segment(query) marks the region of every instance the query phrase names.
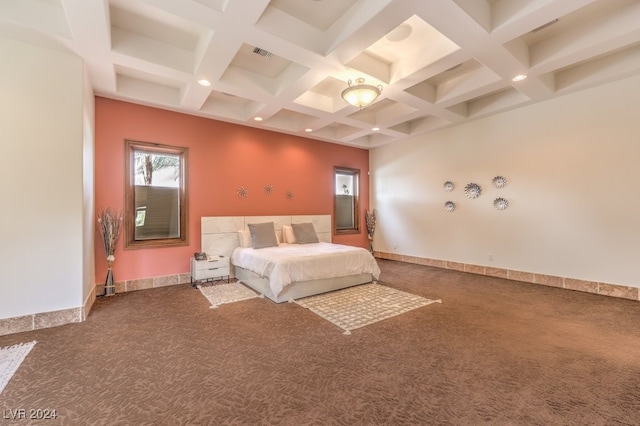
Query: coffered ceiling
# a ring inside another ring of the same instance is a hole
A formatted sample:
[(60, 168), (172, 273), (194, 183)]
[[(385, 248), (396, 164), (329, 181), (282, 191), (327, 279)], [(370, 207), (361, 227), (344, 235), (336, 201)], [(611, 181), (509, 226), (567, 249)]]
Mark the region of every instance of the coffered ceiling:
[[(369, 149), (386, 144), (640, 73), (640, 0), (0, 0), (0, 35), (55, 49), (71, 51), (85, 59), (95, 95), (326, 141)], [(367, 84), (382, 85), (382, 94), (371, 106), (360, 110), (347, 104), (340, 96), (348, 81), (363, 77)], [(521, 81), (511, 81), (519, 73), (528, 77)], [(199, 84), (202, 79), (210, 81), (210, 87)]]

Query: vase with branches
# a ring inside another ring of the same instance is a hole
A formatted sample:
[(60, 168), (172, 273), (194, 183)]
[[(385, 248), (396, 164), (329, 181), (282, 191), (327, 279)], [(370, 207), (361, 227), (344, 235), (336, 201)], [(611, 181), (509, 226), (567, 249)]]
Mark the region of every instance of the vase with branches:
[(367, 210), (365, 213), (366, 224), (368, 236), (370, 247), (370, 252), (373, 253), (373, 238), (376, 226), (376, 210), (374, 209), (372, 210)]
[(113, 266), (115, 259), (115, 249), (119, 238), (122, 221), (122, 213), (111, 208), (107, 208), (100, 211), (97, 217), (98, 225), (106, 256), (107, 264), (107, 275), (104, 288), (104, 295), (110, 296), (115, 294), (115, 282), (113, 276)]

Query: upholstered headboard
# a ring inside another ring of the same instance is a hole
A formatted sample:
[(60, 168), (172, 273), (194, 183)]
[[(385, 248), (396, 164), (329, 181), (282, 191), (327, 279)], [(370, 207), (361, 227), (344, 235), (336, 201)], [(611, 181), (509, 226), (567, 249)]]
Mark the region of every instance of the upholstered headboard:
[(332, 230), (331, 215), (294, 215), (290, 216), (225, 216), (201, 217), (201, 251), (205, 252), (210, 255), (221, 255), (230, 256), (234, 249), (239, 246), (238, 230), (246, 230), (249, 223), (274, 222), (277, 234), (280, 241), (282, 241), (282, 229), (283, 225), (290, 225), (293, 223), (313, 223), (315, 229), (320, 241), (325, 242), (332, 242)]

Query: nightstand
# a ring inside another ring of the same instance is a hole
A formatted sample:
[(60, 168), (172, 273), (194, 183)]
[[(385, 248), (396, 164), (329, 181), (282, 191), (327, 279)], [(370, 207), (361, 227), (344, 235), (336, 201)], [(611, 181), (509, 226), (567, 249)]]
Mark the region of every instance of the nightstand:
[(208, 256), (206, 260), (196, 260), (193, 256), (191, 259), (191, 284), (195, 287), (198, 281), (205, 281), (210, 280), (214, 281), (221, 280), (226, 280), (228, 284), (230, 276), (230, 259), (226, 256)]

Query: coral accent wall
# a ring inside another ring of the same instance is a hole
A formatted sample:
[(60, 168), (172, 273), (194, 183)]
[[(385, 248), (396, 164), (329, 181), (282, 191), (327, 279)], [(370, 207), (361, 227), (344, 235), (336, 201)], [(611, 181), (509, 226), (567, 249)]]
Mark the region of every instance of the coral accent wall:
[[(333, 214), (333, 167), (340, 166), (361, 169), (361, 223), (364, 224), (364, 210), (369, 204), (369, 154), (367, 150), (312, 140), (139, 105), (104, 98), (96, 97), (95, 176), (96, 212), (107, 207), (124, 209), (124, 181), (125, 139), (188, 147), (189, 223), (189, 246), (124, 250), (121, 237), (115, 255), (114, 275), (117, 281), (185, 273), (189, 272), (189, 257), (196, 251), (200, 251), (200, 217), (206, 216), (249, 215)], [(96, 283), (103, 283), (106, 272), (105, 254), (100, 237), (95, 235)], [(360, 234), (333, 236), (334, 243), (368, 247), (366, 231), (362, 225)], [(235, 191), (242, 186), (248, 190), (248, 197), (240, 199)], [(273, 185), (273, 193), (267, 196), (262, 189), (268, 184)], [(294, 192), (294, 199), (286, 199), (286, 191)]]

